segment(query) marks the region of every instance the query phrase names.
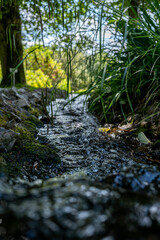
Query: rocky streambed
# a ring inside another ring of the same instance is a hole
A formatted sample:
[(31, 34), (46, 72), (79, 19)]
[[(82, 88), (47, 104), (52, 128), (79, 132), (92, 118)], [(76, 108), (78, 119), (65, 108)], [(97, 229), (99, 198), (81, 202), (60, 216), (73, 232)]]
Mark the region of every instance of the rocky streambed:
[[(17, 176), (13, 174), (4, 171), (5, 167), (2, 168), (0, 176), (0, 237), (3, 239), (58, 239), (76, 239), (117, 240), (121, 239), (156, 240), (160, 239), (159, 226), (160, 228), (160, 178), (159, 151), (151, 146), (147, 148), (137, 142), (135, 137), (132, 137), (132, 133), (126, 136), (125, 134), (103, 134), (99, 131), (100, 125), (96, 118), (88, 113), (86, 104), (84, 102), (84, 96), (76, 99), (66, 106), (67, 100), (63, 99), (57, 99), (47, 108), (54, 116), (54, 124), (45, 124), (39, 128), (36, 134), (36, 142), (32, 140), (33, 151), (27, 154), (27, 150), (23, 152), (26, 142), (20, 150), (20, 157), (23, 163), (17, 158), (19, 166)], [(46, 148), (52, 149), (55, 153), (48, 150), (45, 152), (46, 160), (41, 158), (40, 148), (37, 148), (37, 144), (41, 144)], [(14, 151), (14, 146), (10, 155), (9, 162), (13, 161)]]

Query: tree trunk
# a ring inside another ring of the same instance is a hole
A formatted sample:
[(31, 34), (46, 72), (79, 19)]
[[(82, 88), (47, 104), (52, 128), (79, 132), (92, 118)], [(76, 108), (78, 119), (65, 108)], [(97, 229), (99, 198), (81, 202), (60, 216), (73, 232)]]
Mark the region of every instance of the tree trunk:
[(132, 18), (136, 19), (138, 15), (138, 8), (140, 4), (141, 0), (131, 0), (130, 4), (131, 6), (128, 11), (129, 13), (129, 17)]
[[(22, 37), (21, 32), (21, 20), (19, 10), (19, 6), (14, 3), (14, 1), (13, 0), (11, 5), (8, 4), (4, 6), (5, 13), (3, 13), (3, 8), (2, 11), (2, 19), (0, 19), (0, 57), (2, 69), (2, 80), (1, 85), (4, 86), (9, 86), (12, 84), (11, 80), (12, 78), (10, 70), (10, 68), (16, 68), (17, 65), (22, 61), (23, 57)], [(18, 67), (18, 71), (19, 72), (15, 73), (15, 80), (16, 84), (25, 84), (25, 77), (23, 63)]]

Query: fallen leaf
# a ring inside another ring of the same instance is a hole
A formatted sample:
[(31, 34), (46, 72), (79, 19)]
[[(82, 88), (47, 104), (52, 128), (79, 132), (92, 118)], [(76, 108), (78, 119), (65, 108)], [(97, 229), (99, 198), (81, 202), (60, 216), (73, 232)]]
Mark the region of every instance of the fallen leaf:
[(111, 128), (99, 128), (99, 130), (98, 128), (99, 132), (105, 133), (111, 130), (109, 129)]
[(138, 139), (140, 142), (141, 143), (146, 144), (150, 144), (151, 142), (146, 136), (143, 132), (140, 132), (138, 135)]

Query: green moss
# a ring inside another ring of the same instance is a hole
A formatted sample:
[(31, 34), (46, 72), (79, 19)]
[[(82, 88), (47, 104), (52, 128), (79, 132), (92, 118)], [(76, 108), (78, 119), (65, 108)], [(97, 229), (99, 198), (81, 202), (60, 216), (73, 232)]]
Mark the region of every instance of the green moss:
[(7, 123), (8, 117), (5, 111), (1, 108), (0, 109), (0, 127), (5, 127)]
[(35, 108), (34, 108), (30, 106), (28, 110), (29, 112), (30, 113), (35, 116), (38, 117), (41, 115), (41, 111), (39, 109)]
[(26, 120), (31, 122), (33, 124), (38, 127), (42, 127), (44, 125), (42, 121), (41, 121), (37, 118), (33, 116), (29, 116), (29, 118), (28, 116)]
[(60, 159), (55, 150), (54, 150), (50, 147), (46, 145), (43, 145), (37, 142), (33, 141), (26, 141), (22, 140), (24, 141), (19, 142), (19, 148), (17, 145), (17, 148), (25, 158), (25, 160), (30, 160), (39, 161), (43, 163), (56, 163), (60, 162)]
[(24, 124), (26, 129), (29, 131), (33, 134), (39, 133), (38, 132), (37, 128), (35, 124), (27, 120), (24, 122)]
[(19, 139), (25, 139), (32, 140), (33, 142), (34, 138), (34, 134), (27, 129), (21, 126), (16, 126), (14, 129), (15, 132), (20, 133), (20, 135)]
[(8, 122), (4, 119), (0, 117), (0, 127), (5, 127), (7, 123)]

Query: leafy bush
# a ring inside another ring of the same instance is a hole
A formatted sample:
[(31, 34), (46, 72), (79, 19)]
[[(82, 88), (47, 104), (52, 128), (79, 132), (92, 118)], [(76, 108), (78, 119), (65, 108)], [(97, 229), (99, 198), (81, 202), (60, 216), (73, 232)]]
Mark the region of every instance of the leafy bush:
[[(25, 65), (26, 79), (28, 85), (35, 87), (52, 87), (56, 85), (62, 81), (64, 82), (66, 78), (66, 76), (65, 72), (62, 68), (62, 64), (57, 62), (52, 58), (53, 56), (53, 51), (47, 48), (44, 48), (35, 46), (29, 48), (25, 50), (25, 55), (29, 54), (25, 61)], [(30, 54), (28, 53), (33, 52)]]
[(39, 69), (34, 71), (30, 70), (27, 70), (26, 73), (27, 85), (37, 88), (52, 87), (51, 81), (46, 81), (48, 80), (48, 76), (43, 73), (41, 69)]

